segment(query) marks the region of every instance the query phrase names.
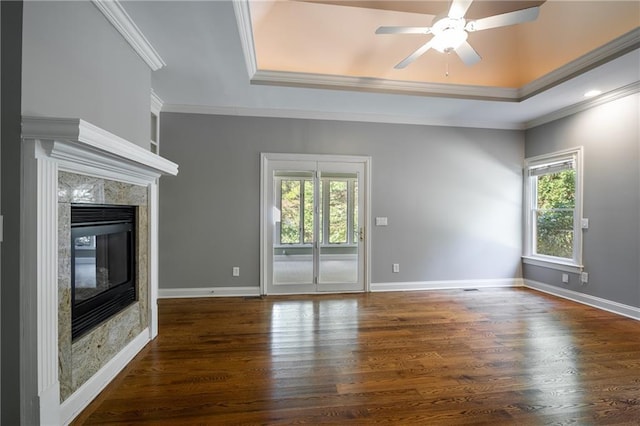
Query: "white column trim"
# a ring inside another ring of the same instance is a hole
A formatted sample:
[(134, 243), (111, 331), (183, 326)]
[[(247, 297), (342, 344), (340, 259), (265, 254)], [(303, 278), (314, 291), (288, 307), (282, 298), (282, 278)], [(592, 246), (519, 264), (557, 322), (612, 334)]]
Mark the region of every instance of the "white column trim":
[(21, 351), (25, 365), (21, 370), (21, 398), (23, 403), (21, 407), (21, 417), (24, 422), (34, 421), (33, 412), (38, 413), (40, 421), (46, 419), (59, 420), (58, 341), (58, 286), (57, 249), (58, 245), (57, 232), (57, 164), (47, 158), (40, 142), (31, 140), (23, 144), (22, 168), (21, 210), (23, 219), (21, 223), (21, 254), (20, 258), (21, 278), (20, 288), (21, 292)]
[(158, 269), (159, 265), (158, 240), (159, 224), (159, 203), (158, 184), (157, 180), (149, 185), (148, 209), (149, 227), (149, 269), (148, 274), (149, 284), (149, 312), (150, 310), (149, 335), (150, 339), (154, 339), (158, 334), (158, 308), (157, 303), (159, 287)]

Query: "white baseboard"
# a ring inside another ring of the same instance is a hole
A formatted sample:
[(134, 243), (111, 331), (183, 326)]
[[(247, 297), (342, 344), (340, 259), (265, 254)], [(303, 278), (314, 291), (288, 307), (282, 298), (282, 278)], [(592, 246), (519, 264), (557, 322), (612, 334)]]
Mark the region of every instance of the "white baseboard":
[(210, 297), (223, 297), (260, 296), (260, 289), (259, 285), (254, 287), (213, 287), (191, 288), (160, 288), (159, 291), (158, 298), (187, 298)]
[(567, 289), (550, 285), (533, 280), (525, 279), (524, 286), (533, 289), (590, 306), (617, 314), (634, 319), (640, 320), (640, 308), (627, 305)]
[(60, 416), (63, 424), (68, 424), (85, 408), (95, 399), (98, 395), (131, 361), (144, 347), (150, 340), (150, 330), (146, 328), (117, 354), (94, 375), (63, 402), (60, 407)]
[(405, 282), (381, 283), (371, 283), (370, 288), (371, 292), (398, 291), (432, 290), (453, 289), (464, 289), (502, 287), (520, 287), (524, 285), (522, 278), (509, 278), (505, 279), (492, 279), (470, 280), (457, 280), (435, 281)]

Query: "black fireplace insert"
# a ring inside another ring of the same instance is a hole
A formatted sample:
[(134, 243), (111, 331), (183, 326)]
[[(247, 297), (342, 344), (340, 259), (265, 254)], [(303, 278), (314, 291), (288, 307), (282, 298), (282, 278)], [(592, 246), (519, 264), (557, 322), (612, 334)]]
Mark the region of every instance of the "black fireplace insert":
[(72, 309), (72, 339), (78, 338), (137, 300), (136, 279), (135, 239), (136, 231), (136, 206), (81, 204), (71, 204), (71, 287)]

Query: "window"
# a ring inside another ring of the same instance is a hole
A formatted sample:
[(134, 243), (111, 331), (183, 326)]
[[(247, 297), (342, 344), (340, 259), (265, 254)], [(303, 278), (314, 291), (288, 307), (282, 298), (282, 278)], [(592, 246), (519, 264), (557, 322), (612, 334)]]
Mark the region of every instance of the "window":
[(320, 190), (322, 194), (322, 199), (321, 212), (327, 212), (321, 215), (321, 227), (320, 240), (322, 244), (343, 244), (350, 245), (357, 244), (358, 239), (357, 182), (357, 178), (347, 174), (340, 176), (340, 174), (333, 174), (333, 176), (320, 178)]
[(527, 159), (525, 166), (525, 194), (526, 198), (525, 243), (524, 262), (578, 273), (582, 267), (582, 230), (581, 226), (582, 216), (582, 148), (574, 149)]
[(313, 180), (302, 178), (297, 179), (287, 178), (279, 179), (280, 185), (280, 208), (281, 212), (280, 241), (281, 244), (311, 244), (313, 241), (313, 213), (314, 195)]
[[(357, 179), (353, 177), (339, 176), (334, 176), (319, 178), (319, 196), (321, 200), (318, 204), (319, 218), (319, 242), (324, 245), (350, 245), (357, 244), (358, 238)], [(314, 243), (314, 178), (312, 173), (289, 172), (281, 172), (276, 178), (276, 190), (278, 201), (280, 223), (278, 235), (280, 245), (306, 245)]]
[(163, 104), (163, 102), (152, 89), (151, 92), (150, 107), (151, 111), (150, 116), (150, 151), (155, 154), (159, 154), (159, 142), (160, 118), (160, 114)]

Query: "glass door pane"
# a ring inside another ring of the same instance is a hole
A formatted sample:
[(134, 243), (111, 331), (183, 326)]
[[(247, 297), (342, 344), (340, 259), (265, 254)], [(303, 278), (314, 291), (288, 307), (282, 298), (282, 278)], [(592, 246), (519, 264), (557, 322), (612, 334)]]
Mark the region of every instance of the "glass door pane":
[(315, 233), (314, 224), (315, 177), (313, 172), (289, 171), (275, 171), (273, 180), (274, 186), (274, 197), (273, 204), (274, 208), (273, 263), (273, 285), (314, 284), (314, 237)]
[(359, 174), (357, 170), (358, 165), (346, 164), (340, 166), (324, 164), (319, 179), (320, 210), (318, 216), (320, 232), (318, 256), (318, 291), (363, 290), (362, 275), (360, 265), (360, 228), (358, 186)]

